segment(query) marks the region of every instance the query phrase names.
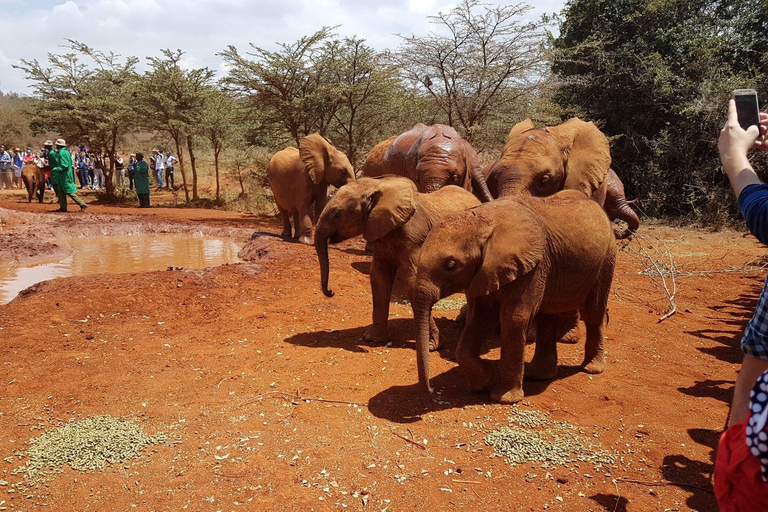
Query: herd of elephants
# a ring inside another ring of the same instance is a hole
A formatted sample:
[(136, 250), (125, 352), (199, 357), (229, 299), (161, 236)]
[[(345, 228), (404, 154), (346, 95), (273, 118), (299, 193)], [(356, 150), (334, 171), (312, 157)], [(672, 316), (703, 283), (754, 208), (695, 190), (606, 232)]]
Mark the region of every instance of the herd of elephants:
[[(523, 379), (552, 379), (557, 371), (557, 343), (579, 340), (579, 318), (587, 327), (583, 371), (600, 374), (606, 367), (603, 332), (617, 249), (616, 239), (629, 237), (639, 226), (639, 219), (626, 199), (622, 183), (612, 169), (608, 139), (593, 123), (574, 118), (558, 126), (537, 128), (527, 119), (511, 129), (499, 159), (483, 169), (472, 146), (450, 126), (417, 124), (411, 130), (378, 143), (367, 155), (359, 179), (345, 154), (317, 133), (301, 139), (298, 149), (289, 147), (273, 155), (268, 167), (268, 179), (283, 221), (282, 237), (314, 246), (319, 260), (322, 291), (330, 298), (328, 245), (362, 235), (374, 252), (370, 274), (373, 305), (372, 322), (363, 339), (376, 343), (388, 340), (389, 305), (396, 274), (403, 278), (414, 313), (419, 381), (430, 392), (429, 351), (440, 349), (440, 335), (432, 316), (433, 305), (443, 297), (465, 292), (468, 304), (461, 315), (465, 324), (454, 355), (470, 389), (489, 392), (492, 400), (511, 404), (523, 399)], [(496, 364), (480, 358), (482, 342), (501, 333), (501, 358)], [(532, 362), (523, 363), (526, 342), (536, 342)], [(614, 229), (613, 219), (626, 222), (626, 230)], [(339, 189), (328, 200), (328, 185)]]

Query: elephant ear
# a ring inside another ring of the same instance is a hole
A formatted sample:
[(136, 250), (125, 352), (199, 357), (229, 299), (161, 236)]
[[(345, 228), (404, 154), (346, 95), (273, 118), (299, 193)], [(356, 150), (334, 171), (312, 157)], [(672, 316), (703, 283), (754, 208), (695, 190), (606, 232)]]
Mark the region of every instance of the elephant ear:
[(515, 125), (510, 132), (506, 140), (508, 140), (526, 131), (533, 129), (534, 125), (531, 119), (527, 119), (520, 122)]
[(608, 141), (604, 134), (591, 122), (585, 122), (577, 118), (574, 118), (561, 125), (549, 128), (549, 131), (555, 134), (565, 157), (566, 178), (564, 188), (569, 189), (580, 190), (590, 197), (594, 194), (607, 178), (611, 162), (610, 149)]
[(363, 224), (363, 237), (369, 242), (379, 239), (395, 229), (402, 227), (415, 214), (418, 195), (418, 191), (414, 182), (409, 179), (401, 177), (388, 176), (376, 179), (376, 185), (371, 191), (363, 208), (367, 214)]
[(328, 163), (330, 150), (334, 149), (329, 142), (317, 133), (313, 133), (305, 137), (300, 141), (299, 148), (300, 157), (311, 178), (313, 183), (317, 185), (323, 180), (325, 169)]
[[(501, 287), (530, 272), (537, 266), (543, 257), (546, 243), (544, 230), (531, 210), (519, 203), (502, 200), (494, 205), (491, 216), (484, 212), (478, 215), (483, 217), (481, 224), (489, 227), (485, 232), (479, 232), (482, 256), (482, 264), (473, 277), (466, 291), (468, 297), (484, 296), (498, 291)], [(476, 210), (472, 212), (478, 214)]]

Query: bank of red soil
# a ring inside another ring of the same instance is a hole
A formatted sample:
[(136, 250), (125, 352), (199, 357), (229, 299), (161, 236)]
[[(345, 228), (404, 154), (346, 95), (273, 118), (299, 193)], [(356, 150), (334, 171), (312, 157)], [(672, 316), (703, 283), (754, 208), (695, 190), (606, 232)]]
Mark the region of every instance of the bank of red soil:
[[(55, 279), (0, 308), (0, 460), (15, 455), (32, 438), (68, 419), (104, 414), (135, 419), (148, 433), (166, 432), (169, 441), (124, 464), (89, 474), (68, 469), (25, 493), (0, 486), (0, 500), (13, 509), (89, 510), (294, 510), (543, 510), (717, 510), (710, 483), (714, 450), (723, 427), (740, 358), (739, 336), (753, 309), (765, 274), (748, 263), (766, 252), (752, 237), (733, 232), (712, 233), (664, 227), (643, 227), (646, 249), (670, 247), (677, 270), (677, 313), (659, 324), (667, 303), (666, 293), (652, 282), (639, 245), (621, 250), (610, 303), (610, 323), (606, 331), (609, 366), (605, 373), (593, 377), (578, 370), (584, 344), (559, 346), (560, 370), (553, 382), (526, 383), (524, 409), (537, 409), (581, 427), (586, 435), (618, 453), (616, 465), (599, 470), (582, 463), (546, 470), (535, 464), (509, 466), (483, 442), (486, 432), (507, 422), (510, 409), (466, 389), (450, 356), (461, 331), (452, 322), (458, 311), (436, 312), (447, 347), (431, 357), (433, 381), (440, 395), (429, 397), (418, 387), (410, 309), (401, 303), (391, 305), (391, 346), (370, 346), (360, 340), (370, 320), (369, 257), (360, 238), (331, 249), (331, 285), (337, 295), (329, 300), (321, 292), (314, 248), (264, 239), (269, 258), (209, 269)], [(124, 208), (94, 205), (88, 212), (136, 216), (137, 222), (235, 229), (243, 243), (251, 231), (280, 232), (277, 220), (208, 210)], [(10, 473), (24, 462), (14, 458), (0, 465), (0, 479), (16, 484), (22, 477)], [(41, 213), (50, 206), (5, 201), (0, 207)], [(498, 341), (489, 340), (487, 358), (499, 357)], [(72, 230), (90, 214), (70, 213)], [(41, 223), (62, 214), (44, 214)]]

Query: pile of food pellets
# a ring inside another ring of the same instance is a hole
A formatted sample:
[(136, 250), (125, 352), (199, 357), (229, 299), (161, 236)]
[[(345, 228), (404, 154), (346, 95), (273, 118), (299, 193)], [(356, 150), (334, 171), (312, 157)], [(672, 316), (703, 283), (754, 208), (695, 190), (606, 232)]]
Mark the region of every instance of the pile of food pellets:
[(65, 464), (81, 472), (104, 469), (107, 463), (113, 464), (124, 462), (136, 456), (148, 446), (165, 441), (166, 437), (163, 433), (153, 436), (147, 435), (140, 427), (128, 420), (123, 420), (107, 416), (96, 416), (77, 420), (72, 419), (64, 425), (30, 440), (28, 450), (19, 456), (27, 460), (25, 465), (17, 469), (12, 473), (25, 475), (31, 483), (42, 480), (52, 473), (62, 472)]
[(535, 410), (524, 410), (516, 405), (512, 409), (512, 415), (508, 419), (509, 425), (500, 427), (488, 433), (484, 441), (494, 449), (496, 455), (503, 457), (511, 464), (539, 463), (543, 469), (566, 465), (573, 462), (583, 462), (596, 466), (611, 465), (615, 463), (616, 454), (603, 448), (581, 432), (577, 427), (567, 422), (551, 420), (549, 413)]

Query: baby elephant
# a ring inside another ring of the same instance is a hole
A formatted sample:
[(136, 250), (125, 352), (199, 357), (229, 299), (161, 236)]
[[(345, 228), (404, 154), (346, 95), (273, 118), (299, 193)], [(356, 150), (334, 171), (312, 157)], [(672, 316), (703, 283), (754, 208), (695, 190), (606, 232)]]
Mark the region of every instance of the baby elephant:
[[(383, 176), (375, 178), (362, 178), (351, 182), (340, 189), (324, 208), (317, 223), (315, 234), (315, 246), (320, 265), (322, 290), (329, 298), (334, 294), (328, 287), (329, 268), (328, 243), (337, 243), (361, 234), (369, 242), (373, 242), (373, 259), (370, 274), (370, 279), (373, 298), (373, 324), (364, 335), (364, 340), (372, 342), (381, 342), (389, 340), (387, 326), (390, 299), (397, 271), (405, 280), (411, 300), (420, 248), (432, 228), (445, 216), (480, 204), (479, 200), (470, 192), (456, 186), (448, 186), (429, 194), (418, 193), (416, 186), (408, 177)], [(438, 349), (439, 333), (431, 316), (428, 320), (429, 330), (429, 350)]]
[[(413, 305), (417, 331), (417, 352), (419, 380), (431, 392), (429, 380), (429, 321), (433, 305), (441, 298), (463, 290), (469, 299), (466, 323), (456, 351), (456, 359), (474, 391), (490, 389), (491, 399), (503, 403), (513, 403), (523, 399), (524, 352), (527, 328), (535, 318), (538, 335), (533, 360), (525, 369), (525, 376), (535, 379), (551, 379), (557, 372), (557, 334), (562, 313), (579, 311), (587, 329), (584, 370), (589, 373), (601, 373), (606, 364), (603, 348), (603, 331), (608, 297), (614, 271), (616, 246), (611, 224), (601, 207), (581, 192), (569, 190), (545, 198), (516, 196), (505, 198), (447, 217), (434, 228), (421, 249)], [(501, 359), (494, 370), (492, 364), (479, 357), (482, 342), (493, 334), (501, 322)]]
[(22, 179), (28, 193), (28, 202), (31, 203), (33, 196), (37, 197), (39, 203), (43, 203), (46, 184), (44, 174), (40, 168), (33, 164), (26, 164), (22, 169)]

